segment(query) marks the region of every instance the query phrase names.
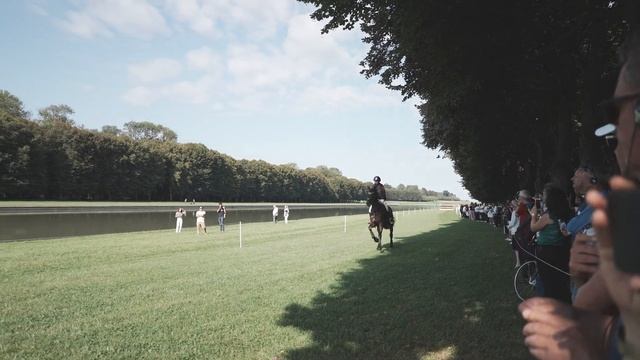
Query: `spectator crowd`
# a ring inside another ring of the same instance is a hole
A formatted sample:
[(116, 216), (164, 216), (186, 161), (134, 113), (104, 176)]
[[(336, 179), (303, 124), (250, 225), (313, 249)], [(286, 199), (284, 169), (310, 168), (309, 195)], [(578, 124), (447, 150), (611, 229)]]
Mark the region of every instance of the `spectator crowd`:
[(483, 221), (501, 229), (512, 246), (516, 268), (527, 260), (536, 260), (538, 272), (537, 296), (526, 300), (518, 306), (525, 323), (523, 330), (524, 342), (533, 356), (539, 359), (640, 359), (640, 230), (639, 225), (640, 173), (640, 116), (640, 33), (635, 32), (621, 48), (621, 68), (613, 98), (601, 103), (605, 116), (605, 125), (597, 130), (595, 135), (616, 140), (615, 154), (621, 174), (601, 174), (588, 166), (581, 166), (575, 169), (571, 181), (574, 196), (569, 196), (569, 187), (562, 184), (547, 184), (536, 196), (525, 190), (520, 190), (512, 201), (499, 204), (484, 204), (472, 203), (460, 206), (458, 210), (461, 217), (476, 221)]

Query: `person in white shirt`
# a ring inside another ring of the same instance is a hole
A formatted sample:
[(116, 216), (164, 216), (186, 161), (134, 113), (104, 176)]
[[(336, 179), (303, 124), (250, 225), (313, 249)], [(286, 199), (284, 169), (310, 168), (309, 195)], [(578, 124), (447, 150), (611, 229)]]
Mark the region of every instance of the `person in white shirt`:
[(183, 222), (183, 216), (186, 215), (186, 211), (184, 209), (180, 208), (179, 208), (175, 214), (176, 222), (176, 233), (180, 233), (182, 228)]
[(507, 227), (509, 231), (510, 237), (505, 240), (511, 241), (516, 261), (515, 268), (520, 267), (520, 259), (517, 242), (515, 238), (515, 235), (519, 227), (520, 223), (519, 217), (517, 213), (517, 208), (518, 204), (514, 199), (511, 203), (511, 208), (513, 209), (511, 213), (511, 217), (509, 223)]
[(288, 205), (285, 205), (283, 213), (285, 222), (286, 225), (288, 223), (289, 211)]
[(279, 210), (277, 206), (275, 205), (273, 205), (272, 215), (273, 217), (273, 222), (274, 224), (277, 223)]
[(206, 235), (206, 229), (205, 220), (206, 210), (205, 212), (201, 206), (198, 211), (195, 213), (196, 219), (196, 224), (197, 232), (198, 236), (200, 233), (200, 229), (201, 231), (201, 228)]

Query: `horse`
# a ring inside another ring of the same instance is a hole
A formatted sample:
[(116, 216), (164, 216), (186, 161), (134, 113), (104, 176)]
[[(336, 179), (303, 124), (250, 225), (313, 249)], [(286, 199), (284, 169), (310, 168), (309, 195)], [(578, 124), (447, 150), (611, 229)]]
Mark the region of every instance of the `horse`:
[[(368, 229), (374, 242), (378, 243), (377, 250), (382, 250), (382, 237), (383, 229), (389, 229), (390, 244), (389, 247), (393, 247), (393, 233), (394, 221), (393, 212), (390, 206), (388, 207), (389, 211), (387, 212), (384, 206), (377, 201), (377, 199), (370, 198), (368, 202), (371, 207), (369, 218)], [(377, 228), (378, 236), (376, 237), (372, 230), (373, 228)]]

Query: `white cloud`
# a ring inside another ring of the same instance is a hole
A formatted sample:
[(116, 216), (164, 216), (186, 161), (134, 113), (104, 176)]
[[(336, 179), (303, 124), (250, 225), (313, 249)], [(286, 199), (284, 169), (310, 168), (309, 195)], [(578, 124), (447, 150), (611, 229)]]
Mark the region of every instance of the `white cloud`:
[(45, 17), (49, 16), (49, 14), (41, 0), (40, 1), (34, 0), (32, 0), (27, 2), (27, 6), (30, 11), (37, 15)]
[(144, 83), (152, 83), (175, 78), (181, 74), (182, 70), (182, 65), (176, 60), (164, 58), (160, 58), (142, 63), (134, 64), (128, 66), (129, 75), (134, 79)]
[(208, 77), (204, 77), (196, 81), (181, 81), (167, 86), (161, 89), (162, 92), (165, 98), (173, 98), (183, 102), (195, 104), (201, 104), (205, 103), (209, 100), (211, 95), (210, 93), (212, 88)]
[(59, 21), (62, 28), (76, 35), (87, 38), (92, 38), (98, 36), (111, 36), (114, 32), (143, 39), (149, 39), (157, 35), (169, 33), (169, 29), (163, 17), (158, 9), (145, 0), (89, 0), (80, 11), (68, 11), (64, 20)]
[(143, 106), (147, 106), (151, 104), (157, 100), (157, 95), (149, 87), (143, 86), (138, 86), (128, 90), (123, 96), (123, 99), (128, 103), (134, 105)]
[(264, 39), (274, 36), (279, 28), (293, 13), (294, 2), (287, 0), (271, 0), (267, 2), (263, 0), (245, 0), (241, 1), (227, 0), (165, 0), (165, 10), (179, 22), (185, 24), (196, 33), (207, 36), (217, 35), (225, 30), (233, 32), (241, 32), (254, 39)]
[(211, 35), (215, 34), (215, 19), (214, 14), (206, 14), (198, 0), (166, 0), (166, 8), (179, 22), (187, 23), (192, 30), (202, 35)]
[[(138, 82), (123, 97), (128, 103), (136, 105), (148, 105), (157, 101), (175, 101), (202, 104), (215, 100), (218, 106), (237, 111), (250, 111), (267, 108), (279, 111), (285, 109), (297, 112), (338, 107), (384, 106), (399, 103), (399, 97), (392, 95), (378, 84), (362, 85), (358, 64), (365, 51), (359, 39), (361, 33), (338, 31), (323, 35), (321, 31), (322, 25), (305, 14), (289, 15), (286, 5), (279, 10), (277, 8), (269, 18), (278, 19), (276, 27), (287, 28), (284, 37), (257, 43), (250, 39), (236, 39), (230, 44), (213, 49), (205, 46), (187, 51), (181, 63), (165, 58), (129, 66), (131, 78)], [(251, 22), (253, 9), (258, 9), (257, 2), (245, 0), (241, 3), (219, 0), (167, 0), (166, 6), (174, 9), (174, 16), (182, 21), (192, 20), (203, 13), (213, 17), (225, 14), (227, 23)], [(215, 14), (205, 9), (216, 4), (221, 12)], [(182, 67), (190, 70), (180, 78)], [(233, 9), (246, 9), (245, 13), (239, 14)], [(262, 4), (260, 8), (266, 11), (266, 7)]]
[(103, 23), (91, 15), (82, 12), (70, 11), (67, 14), (66, 20), (61, 22), (60, 25), (67, 31), (84, 38), (92, 38), (96, 36), (111, 36), (112, 34)]
[(161, 84), (144, 84), (136, 86), (126, 91), (122, 98), (126, 102), (132, 105), (141, 106), (148, 106), (158, 101), (166, 101), (193, 104), (203, 104), (210, 100), (215, 92), (216, 86), (219, 80), (215, 75), (206, 74), (195, 80), (183, 80)]
[(205, 46), (200, 48), (189, 51), (186, 55), (186, 59), (188, 67), (192, 69), (208, 71), (209, 72), (221, 72), (223, 69), (223, 60), (210, 48)]

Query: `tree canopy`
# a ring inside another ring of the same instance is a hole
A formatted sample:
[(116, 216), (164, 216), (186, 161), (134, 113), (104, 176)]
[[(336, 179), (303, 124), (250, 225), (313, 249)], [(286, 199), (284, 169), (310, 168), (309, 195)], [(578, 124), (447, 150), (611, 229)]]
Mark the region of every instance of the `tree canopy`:
[(47, 107), (43, 108), (39, 110), (40, 120), (42, 124), (49, 125), (58, 125), (62, 124), (69, 125), (75, 125), (75, 123), (70, 116), (74, 114), (74, 110), (70, 106), (63, 104), (57, 105), (51, 105)]
[[(339, 169), (322, 166), (300, 170), (295, 164), (273, 165), (261, 160), (237, 160), (200, 144), (176, 143), (175, 131), (149, 122), (125, 124), (125, 132), (114, 126), (104, 126), (101, 131), (88, 130), (74, 126), (70, 116), (74, 111), (67, 105), (54, 105), (40, 111), (41, 120), (33, 121), (12, 115), (25, 113), (0, 111), (0, 199), (95, 200), (176, 200), (196, 198), (200, 201), (219, 201), (349, 202), (366, 200), (368, 183), (343, 176)], [(413, 197), (398, 191), (395, 200), (423, 200), (423, 197)], [(21, 104), (16, 97), (12, 103)]]
[(473, 198), (483, 201), (510, 199), (518, 188), (540, 189), (549, 180), (566, 186), (573, 168), (585, 162), (601, 172), (609, 173), (615, 170), (612, 152), (594, 138), (593, 132), (600, 122), (596, 109), (598, 102), (611, 96), (617, 68), (615, 51), (631, 27), (640, 23), (640, 9), (637, 1), (552, 1), (499, 0), (487, 2), (420, 0), (298, 0), (317, 6), (311, 18), (326, 22), (323, 33), (339, 28), (352, 29), (358, 26), (364, 34), (363, 41), (369, 45), (368, 53), (361, 63), (365, 77), (378, 76), (383, 85), (401, 92), (405, 98), (416, 97), (422, 100), (420, 107), (423, 141), (426, 147), (443, 150), (451, 160)]
[(24, 118), (28, 118), (30, 114), (26, 111), (24, 109), (22, 101), (17, 97), (5, 90), (0, 90), (0, 112), (3, 112), (15, 117)]
[(171, 141), (177, 141), (177, 134), (172, 130), (161, 125), (146, 121), (137, 122), (133, 121), (124, 124), (124, 128), (127, 135), (136, 140), (148, 140)]

